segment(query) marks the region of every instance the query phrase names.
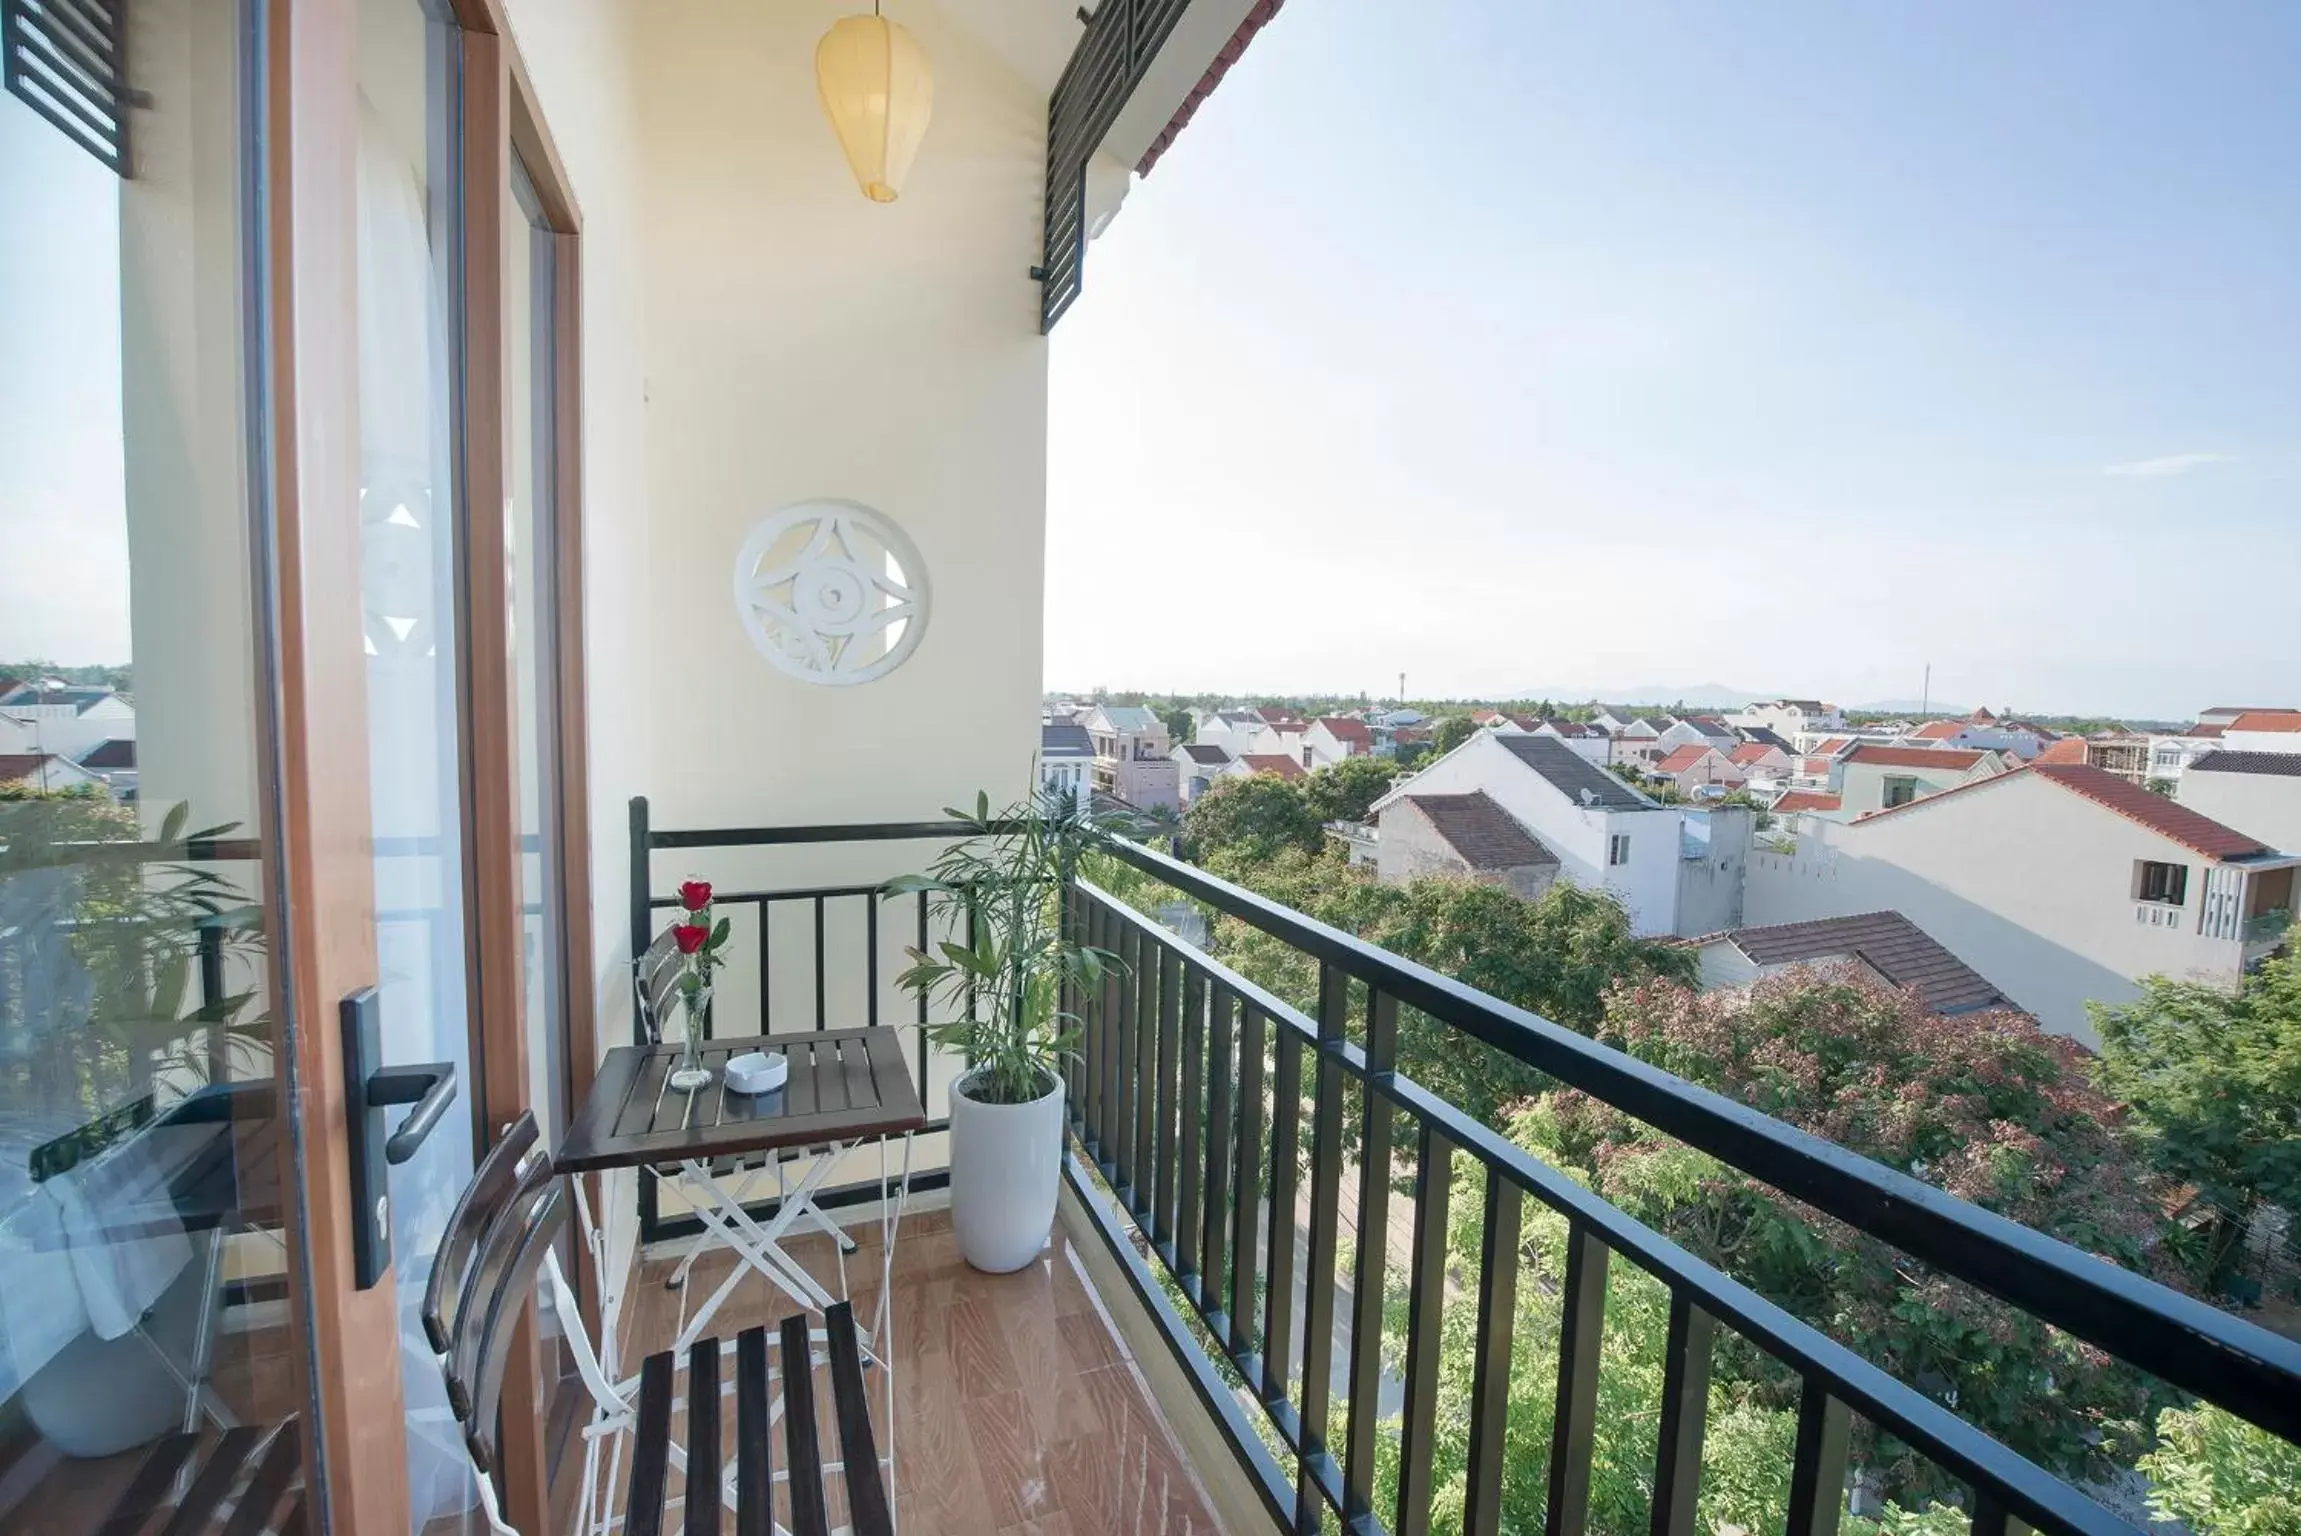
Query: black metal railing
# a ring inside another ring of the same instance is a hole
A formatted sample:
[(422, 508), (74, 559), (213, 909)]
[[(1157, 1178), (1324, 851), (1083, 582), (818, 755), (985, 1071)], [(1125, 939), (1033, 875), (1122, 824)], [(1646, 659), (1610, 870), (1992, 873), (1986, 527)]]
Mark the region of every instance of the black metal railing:
[[(930, 1044), (928, 1001), (896, 991), (894, 979), (907, 961), (902, 951), (948, 937), (924, 893), (892, 899), (880, 896), (882, 878), (865, 881), (804, 879), (792, 884), (715, 882), (713, 904), (740, 923), (733, 954), (708, 1014), (707, 1032), (714, 1037), (789, 1034), (860, 1025), (891, 1024), (909, 1035), (905, 1055), (930, 1118), (921, 1136), (948, 1131), (947, 1082), (958, 1075), (956, 1064)], [(948, 843), (964, 834), (948, 821), (807, 826), (670, 829), (652, 826), (649, 801), (641, 796), (630, 801), (630, 939), (633, 954), (642, 953), (655, 934), (660, 914), (679, 905), (674, 883), (686, 870), (668, 872), (662, 890), (655, 885), (656, 854), (683, 852), (695, 860), (733, 862), (750, 850), (821, 851), (893, 843)], [(655, 1181), (642, 1179), (639, 1191), (642, 1242), (682, 1236), (700, 1228), (692, 1217), (666, 1217), (659, 1209)], [(928, 1144), (912, 1166), (912, 1189), (929, 1190), (947, 1183), (947, 1162)], [(878, 1199), (879, 1185), (873, 1181), (829, 1190), (816, 1198), (826, 1208)], [(748, 1009), (735, 1006), (754, 979), (757, 995)], [(840, 979), (861, 978), (860, 996)], [(779, 940), (777, 913), (787, 914)]]
[[(1070, 1179), (1281, 1528), (1418, 1533), (1429, 1530), (1437, 1444), (1441, 1312), (1449, 1279), (1448, 1215), (1457, 1158), (1472, 1159), (1482, 1208), (1462, 1529), (1500, 1529), (1512, 1353), (1545, 1342), (1515, 1339), (1522, 1220), (1528, 1199), (1565, 1222), (1555, 1405), (1549, 1432), (1547, 1531), (1582, 1532), (1587, 1521), (1608, 1268), (1618, 1259), (1665, 1285), (1670, 1303), (1650, 1505), (1653, 1532), (1694, 1530), (1714, 1335), (1727, 1329), (1796, 1376), (1797, 1421), (1786, 1521), (1794, 1536), (1834, 1531), (1847, 1498), (1849, 1427), (1856, 1413), (1964, 1485), (1975, 1536), (2024, 1529), (2089, 1536), (2133, 1530), (2092, 1498), (1646, 1226), (1397, 1070), (1400, 1010), (1409, 1009), (1510, 1056), (2163, 1380), (2290, 1440), (2301, 1440), (2300, 1346), (1146, 848), (1122, 844), (1117, 857), (1180, 894), (1288, 944), (1317, 963), (1318, 1005), (1312, 1018), (1087, 880), (1065, 895), (1074, 935), (1121, 957), (1096, 998), (1071, 999), (1087, 1022), (1083, 1051), (1069, 1075)], [(1393, 1494), (1376, 1508), (1386, 1296), (1406, 1297)], [(1395, 1166), (1411, 1165), (1412, 1238), (1397, 1276), (1388, 1240)]]

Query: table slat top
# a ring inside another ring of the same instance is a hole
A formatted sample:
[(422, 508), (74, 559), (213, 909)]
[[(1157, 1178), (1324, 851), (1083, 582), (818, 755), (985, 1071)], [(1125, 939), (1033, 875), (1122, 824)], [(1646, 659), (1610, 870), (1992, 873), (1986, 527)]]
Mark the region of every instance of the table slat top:
[[(873, 1027), (711, 1040), (700, 1053), (714, 1076), (707, 1086), (691, 1093), (669, 1090), (666, 1080), (682, 1049), (677, 1043), (616, 1047), (609, 1052), (555, 1157), (556, 1165), (571, 1172), (719, 1157), (922, 1129), (926, 1117), (893, 1028)], [(730, 1057), (754, 1050), (784, 1053), (790, 1070), (784, 1088), (748, 1096), (728, 1089), (723, 1068)]]

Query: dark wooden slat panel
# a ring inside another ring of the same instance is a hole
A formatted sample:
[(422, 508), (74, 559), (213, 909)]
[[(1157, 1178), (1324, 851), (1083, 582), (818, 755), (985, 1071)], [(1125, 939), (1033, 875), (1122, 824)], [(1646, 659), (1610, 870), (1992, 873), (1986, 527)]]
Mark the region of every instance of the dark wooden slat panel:
[(1181, 1007), (1181, 1062), (1177, 1196), (1175, 1216), (1175, 1269), (1203, 1306), (1203, 1288), (1199, 1283), (1203, 1165), (1205, 1022), (1207, 990), (1204, 974), (1195, 966), (1186, 968)]
[(856, 1536), (892, 1536), (893, 1521), (871, 1424), (854, 1320), (850, 1304), (842, 1301), (825, 1312), (825, 1327), (833, 1393), (850, 1514)]
[[(1337, 966), (1321, 965), (1318, 1025), (1320, 1049), (1315, 1054), (1311, 1127), (1311, 1185), (1305, 1265), (1302, 1381), (1300, 1411), (1301, 1443), (1306, 1459), (1326, 1450), (1331, 1390), (1345, 1086), (1342, 1070), (1332, 1051), (1346, 1039), (1349, 999), (1348, 978)], [(1297, 1481), (1297, 1525), (1305, 1530), (1317, 1527), (1323, 1497), (1306, 1462)]]
[(152, 1448), (104, 1522), (98, 1528), (99, 1536), (130, 1536), (144, 1527), (183, 1466), (197, 1448), (198, 1438), (190, 1433), (167, 1436)]
[(1227, 988), (1217, 986), (1210, 997), (1207, 1081), (1207, 1131), (1203, 1190), (1204, 1218), (1200, 1295), (1202, 1312), (1224, 1312), (1229, 1304), (1224, 1290), (1231, 1197), (1233, 1090), (1235, 1063), (1233, 1026), (1234, 998)]
[(717, 1338), (706, 1337), (691, 1344), (688, 1358), (686, 1498), (684, 1508), (685, 1536), (719, 1536), (723, 1506), (720, 1495), (721, 1447), (720, 1347)]
[(1270, 1137), (1270, 1199), (1262, 1393), (1266, 1402), (1284, 1401), (1289, 1394), (1296, 1259), (1295, 1228), (1298, 1182), (1298, 1149), (1301, 1102), (1302, 1041), (1291, 1030), (1278, 1033)]
[(814, 1060), (815, 1103), (818, 1112), (846, 1111), (854, 1107), (849, 1103), (844, 1068), (841, 1058), (843, 1041), (819, 1038), (812, 1053)]
[(1172, 1240), (1176, 1193), (1176, 1153), (1179, 1111), (1179, 1086), (1181, 969), (1179, 955), (1172, 949), (1161, 946), (1156, 1049), (1157, 1113), (1154, 1131), (1155, 1174), (1150, 1233), (1155, 1244), (1165, 1244)]
[(1259, 1242), (1263, 1155), (1265, 1035), (1262, 1014), (1241, 999), (1236, 1174), (1233, 1189), (1232, 1283), (1230, 1301), (1231, 1349), (1239, 1354), (1251, 1347), (1257, 1275), (1261, 1267)]
[(819, 1438), (817, 1428), (808, 1315), (796, 1314), (783, 1320), (780, 1330), (784, 1416), (792, 1536), (829, 1536)]
[(675, 1049), (650, 1049), (644, 1052), (634, 1051), (636, 1075), (628, 1095), (613, 1124), (612, 1137), (619, 1138), (645, 1133), (657, 1127), (668, 1097), (666, 1081), (677, 1055)]
[(602, 1063), (566, 1135), (557, 1156), (579, 1158), (615, 1132), (644, 1065), (642, 1053), (633, 1047), (612, 1049)]
[(772, 1456), (769, 1420), (772, 1386), (770, 1381), (767, 1336), (763, 1325), (745, 1329), (737, 1338), (737, 1536), (769, 1536), (772, 1518)]
[[(1352, 1276), (1348, 1386), (1350, 1415), (1345, 1453), (1345, 1499), (1347, 1516), (1354, 1519), (1371, 1512), (1379, 1402), (1389, 1202), (1393, 1155), (1393, 1113), (1387, 1101), (1370, 1087), (1362, 1089), (1356, 1248)], [(1398, 1009), (1395, 999), (1377, 991), (1370, 996), (1365, 1051), (1370, 1073), (1390, 1072), (1395, 1060)]]
[(841, 1090), (848, 1106), (857, 1109), (875, 1107), (879, 1102), (877, 1082), (869, 1048), (864, 1039), (843, 1041), (839, 1046), (839, 1067), (841, 1078)]
[(667, 1489), (671, 1409), (675, 1371), (674, 1358), (667, 1350), (646, 1357), (641, 1372), (625, 1527), (626, 1536), (661, 1536)]
[(282, 1497), (301, 1469), (301, 1438), (296, 1420), (290, 1419), (275, 1430), (223, 1536), (256, 1536), (270, 1528)]
[(238, 1426), (226, 1431), (211, 1449), (208, 1458), (163, 1530), (163, 1536), (189, 1536), (210, 1526), (224, 1498), (243, 1473), (247, 1460), (262, 1442), (265, 1431), (253, 1426)]
[(785, 1089), (785, 1113), (795, 1117), (812, 1115), (818, 1112), (817, 1081), (814, 1059), (818, 1044), (810, 1037), (792, 1037), (783, 1046), (787, 1062), (787, 1081)]

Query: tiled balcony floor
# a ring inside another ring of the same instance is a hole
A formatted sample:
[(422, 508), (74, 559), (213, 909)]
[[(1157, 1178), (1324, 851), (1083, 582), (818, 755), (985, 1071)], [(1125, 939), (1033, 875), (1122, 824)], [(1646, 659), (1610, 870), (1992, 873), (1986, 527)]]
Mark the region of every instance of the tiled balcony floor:
[[(1201, 1486), (1058, 1227), (1049, 1248), (1023, 1272), (998, 1277), (973, 1271), (960, 1257), (946, 1212), (911, 1213), (902, 1224), (892, 1269), (896, 1384), (895, 1487), (899, 1527), (908, 1536), (1214, 1536), (1220, 1530)], [(628, 1367), (676, 1334), (680, 1297), (663, 1284), (675, 1263), (659, 1259), (640, 1266), (626, 1301)], [(746, 1281), (713, 1323), (723, 1339), (754, 1323), (773, 1324), (793, 1308), (762, 1282)], [(880, 1256), (876, 1224), (854, 1230), (863, 1248), (847, 1262), (858, 1317), (867, 1319), (876, 1299)], [(818, 1235), (791, 1243), (791, 1252), (827, 1283), (836, 1275), (829, 1239)], [(699, 1260), (688, 1290), (697, 1305), (727, 1273), (733, 1258), (722, 1251)], [(844, 1518), (843, 1498), (834, 1492), (832, 1524)], [(875, 1423), (883, 1411), (875, 1379), (871, 1388)]]

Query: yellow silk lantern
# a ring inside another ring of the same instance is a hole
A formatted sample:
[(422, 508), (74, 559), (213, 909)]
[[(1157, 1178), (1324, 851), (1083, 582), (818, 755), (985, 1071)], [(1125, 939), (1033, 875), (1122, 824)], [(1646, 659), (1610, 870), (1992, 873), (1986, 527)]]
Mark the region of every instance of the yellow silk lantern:
[(820, 40), (815, 57), (820, 102), (840, 141), (851, 170), (865, 196), (882, 203), (895, 201), (933, 112), (933, 80), (925, 52), (907, 30), (875, 13), (840, 19)]

